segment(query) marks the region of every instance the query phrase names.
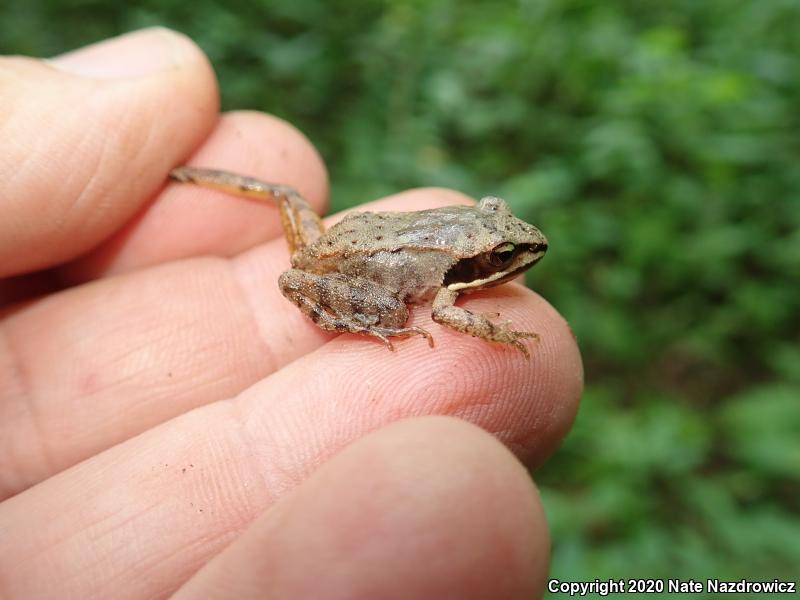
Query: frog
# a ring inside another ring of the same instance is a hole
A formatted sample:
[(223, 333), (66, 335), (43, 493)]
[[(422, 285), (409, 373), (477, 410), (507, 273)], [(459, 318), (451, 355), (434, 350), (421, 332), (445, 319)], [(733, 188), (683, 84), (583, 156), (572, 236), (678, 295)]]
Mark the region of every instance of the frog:
[(541, 260), (548, 248), (548, 240), (538, 228), (514, 216), (505, 200), (495, 196), (482, 197), (474, 206), (450, 206), (410, 212), (352, 212), (326, 230), (320, 217), (294, 187), (221, 170), (184, 166), (173, 169), (168, 176), (175, 181), (220, 190), (236, 196), (277, 203), (289, 250), (291, 267), (280, 275), (277, 283), (282, 294), (323, 330), (371, 336), (381, 341), (390, 351), (395, 349), (390, 338), (420, 335), (433, 347), (433, 335), (421, 327), (407, 325), (410, 305), (430, 303), (432, 320), (442, 326), (491, 342), (514, 346), (529, 360), (531, 354), (522, 339), (538, 340), (536, 333), (511, 329), (511, 321), (495, 322), (499, 314), (481, 314), (454, 305), (459, 296), (510, 282)]

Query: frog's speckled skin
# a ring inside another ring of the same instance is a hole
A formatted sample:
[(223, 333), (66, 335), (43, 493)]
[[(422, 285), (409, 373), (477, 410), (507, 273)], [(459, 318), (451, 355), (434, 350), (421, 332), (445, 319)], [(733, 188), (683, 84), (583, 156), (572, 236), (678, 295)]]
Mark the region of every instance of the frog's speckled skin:
[(279, 186), (226, 172), (182, 167), (171, 172), (172, 179), (221, 189), (237, 195), (278, 200), (291, 254), (292, 268), (281, 275), (279, 284), (281, 292), (321, 327), (327, 330), (368, 334), (379, 338), (392, 350), (391, 336), (423, 335), (432, 346), (431, 334), (421, 328), (404, 326), (408, 316), (407, 303), (433, 299), (432, 318), (438, 323), (486, 340), (515, 345), (527, 358), (529, 354), (521, 338), (537, 338), (536, 334), (511, 330), (508, 323), (494, 323), (486, 317), (453, 305), (459, 294), (494, 286), (506, 282), (537, 263), (547, 250), (547, 240), (537, 228), (513, 216), (503, 200), (492, 197), (483, 198), (475, 207), (456, 206), (406, 213), (352, 213), (326, 232), (319, 218), (297, 192), (285, 186)]
[(446, 252), (455, 257), (472, 256), (477, 249), (487, 251), (504, 242), (519, 244), (528, 243), (533, 237), (538, 241), (542, 240), (541, 233), (534, 227), (511, 215), (505, 203), (497, 199), (487, 199), (480, 207), (454, 206), (404, 213), (387, 213), (357, 212), (349, 214), (325, 233), (324, 237), (309, 248), (316, 257), (324, 258), (335, 253), (353, 251), (372, 253), (381, 250), (393, 251), (399, 248), (409, 248)]

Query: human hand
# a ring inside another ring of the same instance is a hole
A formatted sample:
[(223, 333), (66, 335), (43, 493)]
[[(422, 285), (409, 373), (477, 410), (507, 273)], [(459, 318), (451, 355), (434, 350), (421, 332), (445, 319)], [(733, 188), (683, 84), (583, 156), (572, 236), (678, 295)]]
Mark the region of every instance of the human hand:
[[(428, 311), (415, 310), (411, 321), (434, 333), (434, 351), (421, 338), (397, 341), (395, 354), (370, 339), (322, 333), (279, 293), (275, 280), (289, 264), (276, 209), (189, 186), (165, 185), (169, 169), (185, 162), (213, 166), (295, 186), (321, 212), (328, 192), (325, 167), (309, 142), (287, 123), (259, 113), (218, 114), (216, 82), (206, 59), (188, 39), (163, 30), (146, 30), (68, 54), (49, 64), (25, 58), (0, 58), (0, 171), (0, 298), (4, 299), (0, 335), (0, 596), (12, 598), (149, 598), (166, 596), (216, 598), (527, 598), (543, 589), (548, 555), (546, 526), (537, 495), (521, 462), (539, 464), (555, 449), (573, 419), (582, 384), (578, 350), (564, 320), (535, 293), (513, 284), (469, 296), (465, 304), (479, 312), (500, 311), (519, 327), (542, 335), (528, 362), (517, 351), (464, 336), (431, 323)], [(412, 210), (470, 201), (454, 191), (422, 188), (367, 205), (387, 210)]]

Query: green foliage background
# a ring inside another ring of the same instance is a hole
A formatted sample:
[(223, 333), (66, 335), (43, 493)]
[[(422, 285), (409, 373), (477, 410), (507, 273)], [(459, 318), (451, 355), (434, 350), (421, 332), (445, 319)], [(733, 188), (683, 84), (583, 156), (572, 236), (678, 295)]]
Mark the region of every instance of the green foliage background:
[(0, 51), (45, 56), (135, 28), (160, 23), (188, 33), (207, 51), (219, 74), (225, 108), (254, 108), (275, 113), (300, 126), (319, 147), (331, 170), (334, 210), (413, 186), (447, 185), (477, 196), (490, 192), (508, 198), (518, 215), (541, 226), (551, 240), (551, 252), (530, 275), (530, 283), (565, 315), (576, 332), (585, 358), (587, 387), (578, 423), (559, 454), (537, 475), (551, 523), (554, 545), (552, 576), (567, 580), (615, 577), (796, 578), (800, 561), (800, 78), (800, 2), (793, 0), (679, 0), (661, 1), (522, 0), (518, 2), (354, 0), (343, 4), (318, 0), (207, 1), (149, 0), (125, 6), (98, 0), (68, 2), (37, 0), (0, 4)]

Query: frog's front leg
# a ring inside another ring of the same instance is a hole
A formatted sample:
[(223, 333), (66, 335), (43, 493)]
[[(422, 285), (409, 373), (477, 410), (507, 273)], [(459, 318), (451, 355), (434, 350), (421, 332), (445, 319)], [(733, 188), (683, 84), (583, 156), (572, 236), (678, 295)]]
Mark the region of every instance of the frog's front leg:
[(389, 290), (368, 280), (336, 273), (318, 274), (292, 269), (280, 275), (279, 286), (283, 295), (295, 304), (321, 328), (332, 331), (366, 334), (379, 338), (391, 350), (395, 350), (388, 338), (394, 336), (422, 335), (432, 348), (433, 342), (431, 335), (424, 329), (417, 327), (403, 327), (409, 317), (407, 306)]
[(538, 335), (534, 333), (510, 330), (510, 320), (503, 323), (493, 323), (486, 316), (474, 313), (466, 309), (454, 306), (455, 301), (459, 295), (457, 291), (441, 288), (434, 299), (432, 309), (432, 317), (434, 321), (461, 332), (490, 341), (501, 343), (512, 344), (524, 354), (526, 358), (530, 358), (529, 351), (520, 340), (524, 338), (538, 339)]
[(320, 218), (298, 192), (290, 186), (268, 183), (254, 178), (219, 170), (183, 166), (170, 171), (170, 177), (174, 180), (220, 190), (233, 195), (257, 199), (278, 202), (280, 210), (282, 223), (291, 255), (298, 249), (311, 244), (324, 233), (324, 226)]

